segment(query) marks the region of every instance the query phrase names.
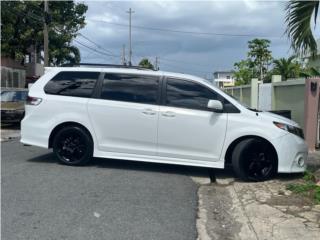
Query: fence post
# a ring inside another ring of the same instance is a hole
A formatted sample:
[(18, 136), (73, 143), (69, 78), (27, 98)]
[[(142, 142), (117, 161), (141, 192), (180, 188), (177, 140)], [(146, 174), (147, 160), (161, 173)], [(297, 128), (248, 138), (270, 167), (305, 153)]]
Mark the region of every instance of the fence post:
[(304, 125), (305, 139), (308, 145), (309, 151), (315, 151), (316, 144), (317, 140), (317, 131), (319, 131), (318, 126), (318, 112), (319, 96), (319, 92), (320, 78), (316, 78), (312, 79), (306, 79), (305, 90), (305, 105), (304, 120), (305, 124)]
[(258, 106), (258, 80), (257, 78), (253, 78), (252, 80), (251, 78), (251, 107), (253, 108), (257, 108)]
[(272, 75), (271, 86), (271, 110), (276, 110), (276, 101), (274, 89), (275, 89), (274, 83), (281, 82), (281, 75)]

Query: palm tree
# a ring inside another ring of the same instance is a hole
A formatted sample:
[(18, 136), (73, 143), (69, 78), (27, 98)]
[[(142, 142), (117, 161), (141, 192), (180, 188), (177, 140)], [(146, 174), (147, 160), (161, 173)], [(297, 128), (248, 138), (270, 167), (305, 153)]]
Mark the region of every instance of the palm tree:
[(273, 71), (273, 72), (282, 76), (283, 80), (287, 80), (289, 78), (294, 78), (299, 76), (300, 70), (301, 69), (300, 64), (294, 61), (295, 56), (292, 56), (287, 59), (283, 58), (282, 58), (273, 61), (274, 66)]
[(312, 33), (311, 26), (312, 15), (314, 14), (314, 23), (317, 24), (317, 17), (319, 6), (319, 0), (308, 1), (304, 1), (290, 0), (286, 7), (286, 16), (285, 20), (287, 25), (286, 33), (291, 41), (291, 45), (294, 50), (298, 53), (302, 54), (311, 53), (314, 57), (317, 53), (317, 46), (316, 41)]
[(305, 78), (314, 77), (319, 77), (320, 75), (320, 71), (313, 67), (308, 68), (304, 69), (303, 69), (300, 74), (300, 76)]

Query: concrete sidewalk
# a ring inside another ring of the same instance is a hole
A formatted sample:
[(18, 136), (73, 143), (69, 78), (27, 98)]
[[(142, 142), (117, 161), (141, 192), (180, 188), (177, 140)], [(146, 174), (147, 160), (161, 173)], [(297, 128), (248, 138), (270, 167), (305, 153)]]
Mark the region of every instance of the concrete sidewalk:
[[(286, 189), (287, 184), (297, 182), (301, 179), (302, 175), (280, 175), (274, 180), (264, 182), (252, 183), (242, 182), (239, 180), (235, 180), (231, 172), (221, 171), (216, 171), (216, 182), (214, 183), (200, 186), (198, 193), (199, 201), (198, 224), (199, 240), (216, 239), (228, 239), (253, 240), (267, 239), (282, 240), (286, 239), (290, 240), (301, 239), (316, 240), (320, 239), (320, 205), (315, 205), (310, 199), (297, 195)], [(318, 152), (310, 154), (309, 166), (314, 170), (320, 168), (320, 154)]]

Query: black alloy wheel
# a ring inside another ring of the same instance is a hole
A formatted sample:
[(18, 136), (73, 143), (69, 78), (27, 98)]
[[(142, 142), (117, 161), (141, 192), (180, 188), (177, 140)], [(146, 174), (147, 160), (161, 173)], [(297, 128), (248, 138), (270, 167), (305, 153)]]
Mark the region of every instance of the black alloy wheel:
[(91, 160), (93, 153), (93, 143), (90, 135), (83, 129), (77, 126), (68, 126), (63, 128), (55, 135), (53, 143), (53, 150), (58, 159), (63, 163), (69, 165), (83, 165), (87, 163)]
[(264, 181), (272, 178), (276, 174), (277, 170), (277, 159), (276, 154), (270, 144), (264, 141), (257, 139), (253, 138), (249, 138), (242, 141), (236, 146), (233, 152), (232, 156), (232, 160), (233, 168), (237, 176), (246, 181)]

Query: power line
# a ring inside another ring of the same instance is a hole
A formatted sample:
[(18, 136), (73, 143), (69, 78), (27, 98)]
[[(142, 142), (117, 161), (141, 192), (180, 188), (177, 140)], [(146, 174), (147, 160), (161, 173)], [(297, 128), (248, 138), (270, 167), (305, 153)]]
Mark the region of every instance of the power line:
[(85, 44), (75, 39), (72, 41), (74, 41), (81, 45), (82, 46), (87, 48), (90, 49), (90, 50), (105, 56), (111, 57), (115, 57), (111, 55), (104, 52), (98, 50), (89, 46), (88, 46)]
[[(230, 34), (226, 33), (210, 32), (204, 32), (188, 31), (178, 30), (161, 28), (153, 27), (148, 27), (135, 25), (131, 25), (132, 28), (134, 28), (146, 30), (157, 31), (168, 32), (186, 34), (190, 34), (216, 36), (236, 37), (255, 37), (274, 38), (283, 38), (280, 36), (264, 36), (262, 35), (260, 36), (252, 34)], [(124, 27), (128, 27), (128, 25), (126, 24), (117, 23), (101, 20), (90, 20), (92, 21), (99, 22), (103, 22), (112, 25), (120, 26)]]
[(82, 37), (99, 48), (103, 50), (111, 55), (115, 56), (116, 57), (121, 57), (117, 55), (116, 55), (112, 52), (109, 50), (108, 50), (95, 42), (84, 35), (80, 33), (77, 34)]

